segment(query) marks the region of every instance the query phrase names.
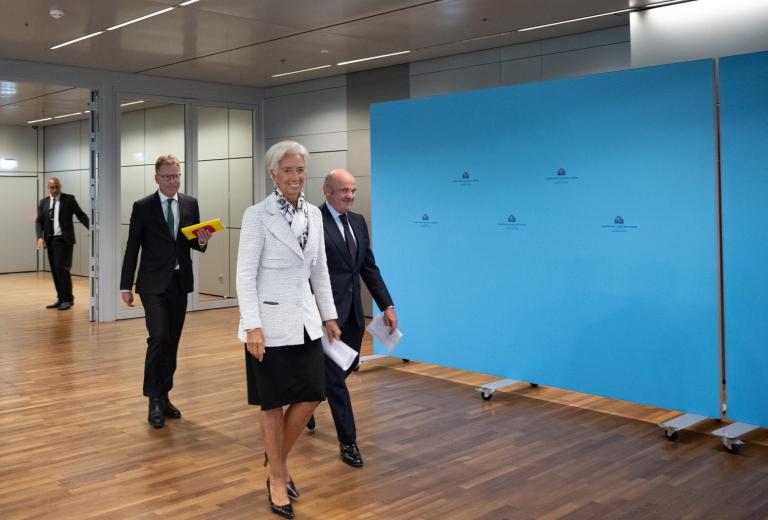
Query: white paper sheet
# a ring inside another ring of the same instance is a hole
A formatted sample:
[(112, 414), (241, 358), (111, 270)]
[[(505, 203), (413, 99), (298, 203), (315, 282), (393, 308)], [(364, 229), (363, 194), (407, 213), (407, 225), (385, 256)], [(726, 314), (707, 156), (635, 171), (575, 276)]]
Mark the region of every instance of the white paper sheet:
[(354, 361), (358, 354), (356, 351), (340, 340), (334, 340), (333, 342), (329, 342), (325, 328), (323, 328), (323, 334), (321, 340), (324, 353), (344, 371), (348, 370)]
[(388, 352), (392, 352), (403, 335), (398, 329), (391, 333), (388, 326), (384, 322), (384, 314), (382, 313), (374, 317), (368, 326), (367, 329), (373, 336), (381, 342)]

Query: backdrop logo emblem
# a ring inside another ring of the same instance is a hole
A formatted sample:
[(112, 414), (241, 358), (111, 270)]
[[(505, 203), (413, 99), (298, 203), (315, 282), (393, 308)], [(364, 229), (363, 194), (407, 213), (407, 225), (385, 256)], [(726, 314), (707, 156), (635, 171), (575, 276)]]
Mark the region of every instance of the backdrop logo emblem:
[(638, 229), (638, 225), (630, 225), (625, 223), (624, 217), (620, 215), (616, 215), (616, 216), (612, 218), (612, 224), (601, 225), (601, 227), (608, 231), (612, 232), (616, 232), (625, 233), (634, 230)]
[(500, 229), (516, 231), (527, 226), (528, 225), (522, 222), (518, 222), (518, 217), (513, 213), (509, 213), (504, 220), (497, 222), (497, 225)]
[(451, 182), (458, 185), (462, 187), (468, 187), (473, 185), (479, 182), (479, 179), (471, 178), (471, 175), (469, 171), (463, 171), (459, 178), (454, 178)]
[(555, 170), (554, 174), (544, 178), (547, 182), (554, 184), (569, 184), (579, 180), (578, 176), (569, 175), (565, 167), (560, 167)]
[(428, 228), (439, 223), (436, 221), (431, 219), (428, 213), (422, 213), (419, 220), (412, 221), (412, 224), (416, 225), (423, 228)]

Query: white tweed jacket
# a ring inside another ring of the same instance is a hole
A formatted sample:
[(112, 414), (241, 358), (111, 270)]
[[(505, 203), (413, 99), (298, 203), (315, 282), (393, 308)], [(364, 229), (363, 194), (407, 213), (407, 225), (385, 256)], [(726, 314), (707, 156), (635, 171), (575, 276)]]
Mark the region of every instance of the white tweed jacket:
[(309, 204), (309, 231), (304, 251), (271, 194), (263, 201), (246, 209), (243, 218), (238, 253), (236, 282), (240, 311), (238, 338), (245, 343), (247, 339), (247, 330), (261, 327), (267, 348), (303, 344), (305, 327), (311, 340), (322, 336), (322, 322), (337, 318), (327, 267), (322, 215), (318, 207)]

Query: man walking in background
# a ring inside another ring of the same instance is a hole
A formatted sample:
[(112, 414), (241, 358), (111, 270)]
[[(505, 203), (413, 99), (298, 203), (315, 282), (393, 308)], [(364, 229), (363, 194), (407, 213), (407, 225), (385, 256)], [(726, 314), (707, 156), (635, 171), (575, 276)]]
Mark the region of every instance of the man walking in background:
[(73, 249), (76, 242), (72, 215), (76, 215), (85, 228), (89, 230), (89, 217), (79, 206), (74, 195), (62, 193), (60, 179), (53, 177), (47, 181), (49, 195), (39, 201), (36, 222), (37, 250), (47, 249), (48, 260), (57, 294), (57, 301), (45, 307), (50, 308), (56, 308), (63, 311), (72, 307), (74, 303), (70, 270), (72, 265)]

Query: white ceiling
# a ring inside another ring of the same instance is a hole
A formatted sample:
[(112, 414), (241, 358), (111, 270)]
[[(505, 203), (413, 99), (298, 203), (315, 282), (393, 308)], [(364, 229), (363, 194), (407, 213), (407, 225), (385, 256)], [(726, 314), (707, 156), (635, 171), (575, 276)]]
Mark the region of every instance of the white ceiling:
[[(204, 0), (52, 51), (51, 47), (172, 6), (177, 6), (182, 0), (0, 0), (0, 57), (125, 72), (262, 87), (345, 73), (628, 24), (628, 15), (614, 15), (532, 31), (516, 32), (520, 28), (656, 3), (661, 0)], [(42, 87), (17, 83), (16, 96), (0, 93), (0, 124), (8, 107), (24, 100), (25, 106), (82, 105), (83, 94), (61, 94), (57, 102), (46, 101), (45, 88), (57, 91), (63, 87)], [(411, 53), (344, 66), (335, 63), (411, 49)], [(321, 66), (333, 65), (316, 71), (274, 78), (274, 74)], [(56, 6), (66, 14), (58, 20), (51, 17), (48, 11)]]

